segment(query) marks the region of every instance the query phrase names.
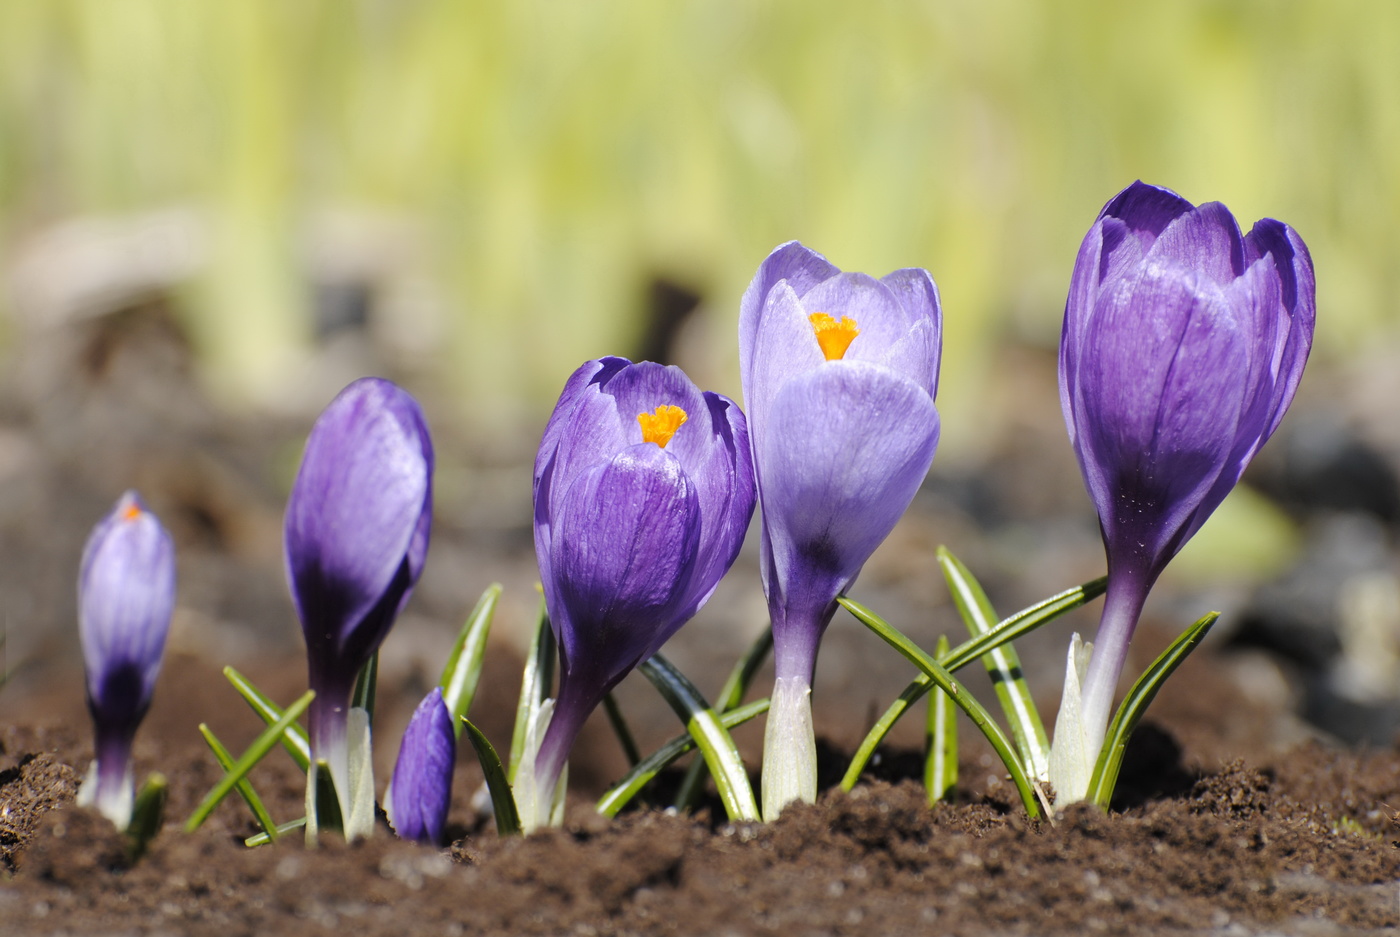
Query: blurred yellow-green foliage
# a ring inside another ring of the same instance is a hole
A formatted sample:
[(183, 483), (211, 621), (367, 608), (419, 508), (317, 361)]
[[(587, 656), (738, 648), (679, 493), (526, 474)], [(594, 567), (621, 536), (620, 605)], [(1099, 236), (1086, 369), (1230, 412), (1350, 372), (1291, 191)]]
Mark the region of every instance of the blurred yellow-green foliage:
[(1391, 298), (1400, 293), (1400, 5), (1390, 0), (927, 0), (756, 2), (752, 0), (510, 0), (125, 0), (0, 2), (0, 243), (9, 251), (55, 221), (186, 206), (209, 219), (209, 256), (184, 293), (192, 329), (216, 385), (246, 393), (273, 386), (311, 342), (303, 238), (317, 214), (345, 209), (401, 219), (419, 233), (417, 263), (444, 311), (433, 365), (478, 420), (547, 407), (567, 373), (586, 357), (635, 348), (647, 283), (662, 276), (699, 291), (710, 317), (693, 340), (711, 346), (697, 357), (700, 381), (737, 394), (731, 339), (739, 296), (757, 264), (776, 243), (798, 237), (849, 270), (928, 266), (943, 289), (947, 327), (941, 406), (951, 447), (970, 443), (993, 346), (1002, 335), (1053, 345), (1077, 242), (1104, 201), (1135, 177), (1172, 187), (1194, 201), (1224, 200), (1247, 225), (1264, 214), (1291, 222), (1311, 245), (1319, 271), (1321, 348), (1342, 354), (1393, 322)]

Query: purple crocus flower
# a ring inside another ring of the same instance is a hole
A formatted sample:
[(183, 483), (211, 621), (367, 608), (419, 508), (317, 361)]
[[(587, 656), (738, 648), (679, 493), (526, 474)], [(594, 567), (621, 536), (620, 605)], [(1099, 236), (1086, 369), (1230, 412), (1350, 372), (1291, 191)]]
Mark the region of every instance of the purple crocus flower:
[(347, 738), (351, 694), (356, 676), (383, 641), (421, 573), (429, 539), (432, 500), (431, 484), (434, 456), (428, 429), (418, 404), (406, 391), (384, 379), (366, 378), (352, 383), (335, 398), (313, 425), (287, 505), (284, 536), (287, 574), (307, 644), (309, 683), (317, 695), (308, 712), (312, 759), (327, 761), (341, 802), (348, 837), (372, 830), (372, 786), (353, 782), (349, 748), (359, 748), (358, 736)]
[(796, 241), (777, 247), (762, 264), (742, 300), (739, 331), (741, 379), (752, 428), (751, 437), (762, 515), (761, 572), (773, 627), (776, 678), (765, 743), (763, 779), (764, 816), (771, 819), (792, 799), (813, 800), (816, 792), (815, 753), (809, 697), (819, 640), (836, 609), (835, 599), (852, 584), (866, 560), (901, 518), (929, 469), (939, 437), (940, 421), (934, 405), (941, 346), (941, 309), (936, 285), (925, 269), (901, 269), (879, 279), (858, 273), (845, 273)]
[(745, 417), (731, 399), (698, 389), (678, 368), (611, 357), (587, 362), (569, 378), (545, 431), (534, 469), (534, 539), (551, 624), (558, 641), (562, 663), (557, 703), (535, 761), (533, 780), (546, 811), (567, 756), (586, 717), (627, 673), (651, 656), (705, 603), (738, 554), (754, 508), (754, 482)]
[[(1101, 748), (1118, 679), (1146, 596), (1161, 571), (1234, 487), (1252, 457), (1276, 429), (1296, 391), (1311, 346), (1315, 315), (1314, 274), (1307, 247), (1287, 224), (1264, 218), (1244, 236), (1232, 214), (1218, 202), (1196, 207), (1169, 190), (1135, 182), (1107, 203), (1082, 243), (1071, 282), (1060, 347), (1060, 391), (1065, 418), (1090, 497), (1097, 508), (1108, 560), (1108, 586), (1102, 618), (1079, 697), (1080, 733), (1055, 731), (1060, 764), (1075, 750), (1084, 785)], [(1060, 800), (1074, 801), (1085, 796), (1074, 771), (1051, 768)]]
[(91, 533), (82, 558), (78, 591), (80, 636), (85, 662), (88, 703), (96, 733), (96, 759), (79, 793), (79, 803), (95, 807), (122, 830), (129, 824), (134, 798), (131, 750), (133, 737), (150, 704), (173, 611), (175, 591), (175, 562), (171, 539), (156, 517), (145, 509), (136, 492), (127, 491)]
[(449, 806), (456, 753), (456, 741), (451, 715), (444, 701), (441, 688), (436, 686), (416, 708), (404, 733), (386, 801), (386, 811), (391, 825), (400, 838), (431, 844), (441, 844)]

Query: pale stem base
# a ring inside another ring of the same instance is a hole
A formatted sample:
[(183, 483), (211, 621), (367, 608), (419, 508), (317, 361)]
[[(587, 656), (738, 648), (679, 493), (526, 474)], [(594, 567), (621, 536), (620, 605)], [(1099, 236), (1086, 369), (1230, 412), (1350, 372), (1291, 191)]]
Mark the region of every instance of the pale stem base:
[(763, 819), (767, 822), (773, 822), (788, 804), (796, 801), (815, 803), (817, 786), (816, 751), (809, 682), (801, 677), (780, 677), (775, 680), (766, 727), (762, 772)]

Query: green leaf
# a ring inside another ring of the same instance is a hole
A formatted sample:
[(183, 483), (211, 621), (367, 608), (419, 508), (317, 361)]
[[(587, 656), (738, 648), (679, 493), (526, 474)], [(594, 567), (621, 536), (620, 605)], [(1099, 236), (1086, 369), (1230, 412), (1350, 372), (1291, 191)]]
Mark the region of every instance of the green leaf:
[(512, 791), (500, 758), (486, 736), (463, 715), (459, 718), (463, 723), (483, 771), (492, 803), (499, 835), (518, 835), (521, 831), (521, 823)]
[(941, 665), (909, 639), (867, 608), (845, 597), (838, 597), (838, 602), (849, 611), (862, 623), (918, 667), (963, 710), (987, 739), (1005, 766), (1020, 795), (1028, 815), (1034, 818), (1041, 816), (1041, 812), (1033, 785), (1026, 775), (1012, 744), (983, 707)]
[[(1048, 777), (1049, 740), (1025, 679), (1019, 658), (1011, 644), (1007, 643), (987, 652), (984, 661), (1023, 763), (1034, 778), (1043, 781)], [(970, 570), (944, 546), (937, 549), (937, 558), (955, 603), (971, 637), (975, 638), (990, 632), (997, 622), (997, 616), (985, 592)]]
[(440, 681), (444, 702), (452, 718), (454, 732), (459, 738), (462, 730), (461, 717), (468, 713), (480, 680), (487, 641), (497, 605), (503, 590), (502, 584), (493, 583), (485, 590), (461, 629), (443, 671)]
[(618, 739), (630, 767), (634, 767), (641, 759), (640, 752), (613, 693), (609, 692), (604, 697), (603, 704), (606, 715), (613, 730)]
[(540, 603), (537, 627), (528, 652), (523, 673), (510, 754), (508, 777), (513, 785), (524, 752), (526, 737), (537, 716), (541, 704), (548, 698), (553, 682), (556, 646), (543, 598)]
[(658, 690), (681, 719), (696, 742), (716, 782), (717, 789), (730, 819), (738, 821), (759, 821), (760, 815), (754, 793), (736, 746), (719, 717), (691, 682), (661, 654), (656, 654), (639, 668)]
[(321, 759), (317, 759), (312, 770), (314, 779), (314, 808), (315, 826), (307, 825), (307, 846), (314, 846), (320, 833), (329, 831), (346, 834), (345, 815), (328, 761)]
[[(267, 724), (273, 724), (282, 718), (284, 712), (245, 677), (231, 666), (227, 666), (222, 670), (225, 676), (258, 716)], [(301, 770), (306, 771), (309, 767), (309, 741), (305, 730), (298, 723), (294, 722), (287, 726), (286, 732), (280, 741)]]
[[(276, 835), (276, 825), (261, 800), (245, 776), (236, 784), (236, 788), (269, 838), (275, 841)], [(222, 768), (226, 773), (234, 768), (234, 758), (204, 722), (197, 727)]]
[[(771, 625), (766, 627), (732, 669), (714, 705), (715, 711), (722, 716), (742, 703), (754, 676), (771, 651), (773, 642)], [(677, 791), (675, 806), (683, 810), (693, 810), (700, 800), (708, 771), (704, 758), (692, 760)]]
[(1209, 612), (1173, 641), (1134, 684), (1118, 709), (1109, 727), (1086, 794), (1086, 800), (1104, 809), (1109, 807), (1119, 774), (1128, 741), (1152, 700), (1166, 680), (1205, 637), (1219, 616), (1220, 612)]
[(187, 821), (184, 831), (193, 832), (202, 824), (214, 808), (279, 741), (289, 728), (305, 711), (315, 696), (315, 692), (309, 690), (284, 711), (281, 717), (263, 731), (199, 805)]
[[(926, 745), (924, 780), (930, 805), (939, 800), (950, 799), (958, 779), (957, 707), (946, 693), (939, 691), (929, 694), (925, 735)], [(935, 655), (942, 656), (947, 654), (949, 646), (946, 636), (940, 636)]]
[[(989, 632), (961, 644), (937, 661), (950, 672), (955, 672), (1003, 643), (1010, 641), (1101, 595), (1106, 587), (1106, 578), (1101, 578), (1065, 591), (1026, 608), (1004, 620)], [(840, 785), (843, 790), (851, 790), (858, 781), (868, 762), (895, 724), (934, 684), (922, 671), (899, 695), (861, 742)]]
[(372, 721), (375, 709), (377, 685), (378, 662), (379, 656), (377, 650), (361, 669), (357, 675), (355, 685), (353, 689), (351, 707), (364, 709), (369, 715)]
[[(651, 754), (644, 758), (621, 780), (612, 786), (598, 802), (596, 809), (601, 815), (614, 816), (642, 790), (657, 775), (676, 760), (696, 748), (696, 741), (688, 732), (674, 737)], [(719, 718), (726, 731), (742, 724), (767, 711), (770, 701), (763, 699), (728, 711)]]
[[(279, 824), (276, 828), (276, 835), (280, 836), (304, 828), (306, 824), (306, 817), (301, 817), (283, 824)], [(273, 840), (266, 831), (245, 839), (245, 846), (250, 848), (270, 844)]]
[(168, 781), (162, 773), (151, 773), (136, 796), (129, 824), (125, 832), (129, 857), (133, 861), (143, 855), (150, 842), (161, 829), (168, 792)]

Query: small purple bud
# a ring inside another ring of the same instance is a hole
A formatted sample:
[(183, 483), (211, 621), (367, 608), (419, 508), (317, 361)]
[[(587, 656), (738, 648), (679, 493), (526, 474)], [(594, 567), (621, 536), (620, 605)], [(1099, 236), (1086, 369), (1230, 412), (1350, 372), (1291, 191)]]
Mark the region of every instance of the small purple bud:
[(284, 534), (287, 575), (307, 643), (309, 684), (318, 693), (309, 710), (312, 757), (328, 761), (342, 801), (348, 788), (346, 723), (355, 677), (383, 641), (421, 573), (428, 545), (432, 502), (431, 482), (434, 460), (430, 435), (418, 404), (408, 393), (387, 380), (366, 377), (351, 384), (332, 401), (313, 426), (287, 505)]
[(1312, 262), (1302, 239), (1284, 223), (1264, 218), (1245, 236), (1232, 215), (1220, 202), (1194, 206), (1170, 190), (1136, 182), (1114, 197), (1100, 213), (1081, 246), (1070, 285), (1060, 348), (1060, 394), (1069, 434), (1100, 521), (1108, 562), (1108, 592), (1081, 694), (1086, 758), (1097, 758), (1117, 683), (1146, 595), (1162, 570), (1234, 487), (1252, 457), (1276, 429), (1296, 392), (1312, 343), (1315, 317), (1315, 288)]
[(451, 717), (443, 698), (441, 688), (435, 687), (417, 707), (404, 733), (395, 768), (391, 778), (389, 802), (386, 806), (391, 825), (400, 838), (437, 845), (441, 843), (449, 807), (456, 752), (456, 744)]
[(678, 368), (606, 357), (585, 363), (568, 381), (546, 429), (535, 464), (534, 501), (536, 550), (551, 624), (559, 643), (562, 663), (558, 700), (539, 752), (535, 775), (546, 804), (585, 718), (627, 673), (654, 654), (706, 601), (737, 556), (754, 509), (754, 487), (745, 417), (729, 398), (699, 390)]
[(81, 792), (80, 801), (95, 806), (119, 827), (127, 826), (134, 797), (131, 758), (132, 739), (150, 704), (161, 663), (174, 606), (175, 586), (174, 550), (168, 534), (154, 515), (146, 511), (136, 492), (128, 491), (91, 533), (82, 558), (78, 590), (80, 633), (86, 672), (88, 703), (96, 733), (96, 762)]
[(742, 300), (739, 329), (741, 379), (749, 415), (762, 522), (761, 571), (773, 629), (776, 682), (764, 756), (764, 814), (770, 818), (789, 800), (815, 797), (815, 754), (808, 698), (820, 640), (836, 609), (835, 599), (853, 583), (864, 563), (901, 518), (930, 468), (941, 426), (934, 403), (941, 350), (941, 307), (935, 283), (925, 269), (901, 269), (879, 279), (858, 273), (845, 273), (796, 241), (777, 247), (762, 264)]

